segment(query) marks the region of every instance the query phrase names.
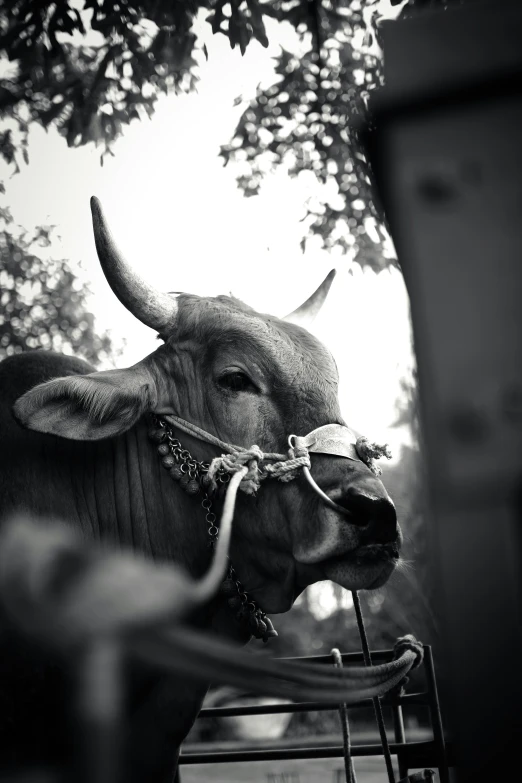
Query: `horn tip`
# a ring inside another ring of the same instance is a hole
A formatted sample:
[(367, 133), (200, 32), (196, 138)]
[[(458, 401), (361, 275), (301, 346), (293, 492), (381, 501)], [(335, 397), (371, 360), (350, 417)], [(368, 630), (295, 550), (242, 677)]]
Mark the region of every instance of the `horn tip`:
[(90, 204), (91, 210), (93, 214), (101, 211), (101, 203), (99, 199), (95, 196), (91, 196), (90, 200)]
[(298, 308), (282, 319), (294, 323), (303, 326), (312, 323), (323, 304), (328, 294), (337, 272), (336, 268), (333, 268), (328, 274), (314, 293)]

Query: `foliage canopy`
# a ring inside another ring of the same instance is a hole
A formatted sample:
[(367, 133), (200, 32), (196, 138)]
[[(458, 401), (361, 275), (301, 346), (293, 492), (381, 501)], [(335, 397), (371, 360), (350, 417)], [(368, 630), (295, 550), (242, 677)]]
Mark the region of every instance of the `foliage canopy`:
[[(0, 116), (12, 121), (0, 135), (0, 155), (17, 169), (28, 156), (28, 130), (31, 123), (56, 128), (71, 147), (93, 142), (102, 144), (102, 161), (126, 125), (134, 119), (152, 115), (160, 94), (193, 90), (198, 80), (199, 67), (208, 55), (204, 41), (207, 30), (227, 37), (232, 48), (238, 47), (243, 54), (253, 41), (267, 47), (267, 21), (290, 23), (298, 35), (300, 52), (282, 51), (276, 59), (276, 84), (259, 92), (245, 109), (231, 142), (221, 148), (225, 161), (237, 164), (237, 183), (247, 196), (258, 192), (263, 175), (273, 166), (284, 166), (292, 176), (311, 171), (326, 188), (307, 202), (305, 219), (310, 232), (327, 248), (351, 253), (360, 264), (379, 270), (395, 261), (382, 255), (379, 232), (381, 220), (371, 195), (371, 176), (356, 128), (365, 116), (369, 93), (381, 80), (381, 54), (379, 46), (379, 26), (386, 3), (381, 0), (181, 0), (61, 0), (46, 4), (30, 0), (4, 0), (0, 9), (0, 52), (13, 64), (0, 88)], [(415, 9), (457, 3), (462, 0), (410, 0), (400, 13), (412, 13)], [(402, 4), (403, 0), (388, 0), (388, 8)]]
[(111, 342), (108, 333), (98, 335), (94, 329), (94, 318), (88, 311), (88, 289), (80, 281), (76, 271), (66, 259), (45, 258), (45, 249), (50, 247), (53, 227), (38, 227), (33, 233), (29, 233), (14, 223), (8, 210), (2, 209), (0, 213), (0, 360), (8, 355), (30, 349), (45, 348), (76, 355), (94, 364), (108, 359), (111, 355)]

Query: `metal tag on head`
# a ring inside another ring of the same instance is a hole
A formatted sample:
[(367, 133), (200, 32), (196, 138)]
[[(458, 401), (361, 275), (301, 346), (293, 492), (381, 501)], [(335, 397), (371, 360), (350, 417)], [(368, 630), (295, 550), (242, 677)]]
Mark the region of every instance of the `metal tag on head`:
[(355, 445), (357, 439), (353, 432), (346, 427), (338, 424), (329, 424), (318, 428), (303, 437), (293, 435), (289, 437), (289, 442), (292, 447), (300, 447), (305, 446), (309, 452), (327, 454), (344, 457), (351, 459), (360, 461)]

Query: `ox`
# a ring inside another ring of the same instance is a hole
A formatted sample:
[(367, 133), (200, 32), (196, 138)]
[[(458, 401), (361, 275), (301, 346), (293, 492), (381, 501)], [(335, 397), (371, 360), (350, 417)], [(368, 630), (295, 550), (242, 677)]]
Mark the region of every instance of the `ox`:
[[(164, 469), (149, 436), (151, 416), (176, 415), (227, 442), (246, 447), (257, 444), (266, 452), (286, 451), (290, 434), (302, 436), (326, 424), (346, 426), (339, 410), (337, 369), (333, 358), (317, 339), (297, 324), (259, 313), (232, 297), (203, 298), (189, 294), (169, 295), (153, 290), (129, 268), (116, 247), (96, 198), (91, 201), (96, 248), (106, 277), (116, 296), (135, 316), (158, 333), (163, 343), (151, 354), (130, 368), (97, 372), (83, 361), (41, 350), (7, 358), (0, 365), (1, 406), (0, 505), (3, 514), (19, 511), (66, 520), (89, 538), (108, 540), (141, 552), (158, 561), (179, 563), (194, 577), (208, 568), (210, 554), (202, 500), (183, 491)], [(327, 578), (349, 589), (373, 589), (385, 583), (397, 563), (400, 535), (394, 507), (382, 483), (362, 460), (329, 454), (311, 454), (311, 471), (320, 489), (340, 507), (352, 513), (345, 516), (321, 500), (301, 475), (289, 482), (265, 481), (256, 495), (238, 494), (230, 557), (243, 588), (264, 612), (286, 612), (305, 586)], [(133, 672), (125, 781), (155, 783), (172, 780), (179, 748), (199, 710), (207, 686), (141, 669)], [(43, 666), (34, 650), (24, 648), (20, 654), (33, 676), (30, 687), (13, 687), (19, 664), (3, 665), (0, 745), (12, 762), (56, 762), (67, 755), (67, 725), (49, 717), (58, 695), (66, 696), (56, 659)], [(193, 625), (244, 643), (250, 637), (220, 595), (191, 618)], [(220, 452), (216, 447), (188, 434), (176, 433), (184, 448), (198, 461), (210, 460)], [(328, 291), (330, 277), (297, 313), (317, 308)]]

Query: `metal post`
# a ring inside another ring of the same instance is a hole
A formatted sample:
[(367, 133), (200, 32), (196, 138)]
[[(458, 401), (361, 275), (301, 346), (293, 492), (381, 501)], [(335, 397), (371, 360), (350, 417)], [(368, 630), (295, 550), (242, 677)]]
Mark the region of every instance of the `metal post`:
[[(406, 743), (406, 737), (402, 709), (402, 708), (399, 702), (391, 704), (395, 743), (401, 745)], [(408, 768), (405, 764), (402, 753), (398, 752), (397, 757), (399, 776), (400, 779), (406, 778), (408, 774)]]
[(440, 783), (449, 783), (449, 776), (447, 755), (437, 688), (433, 658), (431, 647), (424, 645), (424, 663), (428, 687), (428, 691), (430, 715), (435, 744), (437, 751), (438, 765)]

